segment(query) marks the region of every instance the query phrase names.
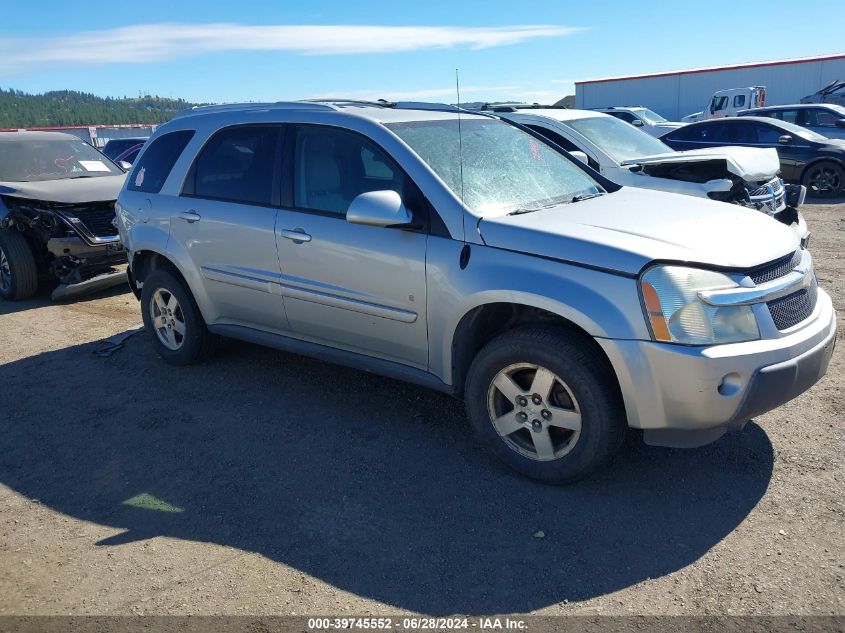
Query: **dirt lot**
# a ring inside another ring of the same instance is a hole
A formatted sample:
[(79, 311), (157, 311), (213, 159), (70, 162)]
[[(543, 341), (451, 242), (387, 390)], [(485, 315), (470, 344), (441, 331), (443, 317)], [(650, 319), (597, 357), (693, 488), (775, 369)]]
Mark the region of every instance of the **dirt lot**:
[[(135, 328), (141, 320), (135, 298), (122, 290), (59, 306), (41, 299), (0, 308), (0, 614), (344, 614), (453, 613), (840, 614), (845, 613), (845, 468), (845, 343), (837, 347), (828, 376), (808, 393), (709, 447), (690, 451), (649, 448), (633, 436), (611, 467), (583, 484), (562, 488), (534, 484), (502, 470), (479, 450), (457, 402), (436, 393), (359, 372), (248, 345), (231, 344), (208, 363), (193, 368), (171, 368), (156, 358), (145, 332), (130, 339), (124, 348), (106, 359), (91, 354), (102, 339)], [(833, 296), (840, 318), (840, 342), (845, 340), (845, 204), (806, 206), (819, 280)]]

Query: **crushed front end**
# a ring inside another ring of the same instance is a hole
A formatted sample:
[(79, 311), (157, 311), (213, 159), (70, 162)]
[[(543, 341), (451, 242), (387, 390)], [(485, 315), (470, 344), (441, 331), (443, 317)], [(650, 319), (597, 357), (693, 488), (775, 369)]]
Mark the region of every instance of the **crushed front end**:
[(0, 229), (17, 229), (24, 234), (33, 252), (40, 273), (53, 278), (59, 283), (52, 295), (54, 299), (108, 287), (125, 281), (125, 273), (116, 267), (126, 262), (126, 255), (114, 224), (114, 201), (63, 203), (29, 199), (10, 196), (0, 196), (0, 201), (5, 209), (0, 224)]

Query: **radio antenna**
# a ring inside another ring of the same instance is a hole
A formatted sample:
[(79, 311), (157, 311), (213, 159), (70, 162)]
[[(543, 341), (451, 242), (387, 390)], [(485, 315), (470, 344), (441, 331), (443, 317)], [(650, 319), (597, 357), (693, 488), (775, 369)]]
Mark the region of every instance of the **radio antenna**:
[(459, 144), (459, 169), (461, 193), (461, 203), (464, 204), (464, 189), (463, 166), (462, 137), (461, 114), (461, 100), (460, 93), (459, 70), (457, 67), (455, 72), (456, 80), (457, 106), (458, 107), (457, 118), (458, 122)]

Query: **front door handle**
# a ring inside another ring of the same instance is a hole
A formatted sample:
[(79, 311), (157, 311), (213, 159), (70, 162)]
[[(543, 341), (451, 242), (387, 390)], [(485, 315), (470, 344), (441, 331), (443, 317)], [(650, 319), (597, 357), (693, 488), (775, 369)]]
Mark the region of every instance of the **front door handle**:
[(310, 242), (312, 238), (311, 235), (307, 234), (303, 229), (299, 228), (292, 229), (283, 229), (279, 232), (282, 236), (295, 242), (298, 243)]
[(201, 220), (201, 216), (193, 210), (189, 210), (184, 212), (180, 212), (178, 215), (179, 218), (189, 223), (194, 223)]

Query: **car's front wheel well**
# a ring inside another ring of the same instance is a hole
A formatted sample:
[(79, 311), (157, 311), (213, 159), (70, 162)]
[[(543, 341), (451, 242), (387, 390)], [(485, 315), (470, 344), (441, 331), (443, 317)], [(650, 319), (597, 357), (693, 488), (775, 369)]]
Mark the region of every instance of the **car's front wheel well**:
[(503, 302), (486, 304), (473, 309), (463, 316), (454, 333), (452, 341), (452, 383), (455, 394), (460, 398), (463, 394), (468, 370), (479, 351), (490, 341), (505, 332), (521, 327), (536, 325), (552, 326), (569, 332), (580, 340), (583, 345), (596, 349), (618, 387), (618, 382), (610, 361), (601, 347), (585, 330), (573, 322), (559, 315), (536, 307)]

